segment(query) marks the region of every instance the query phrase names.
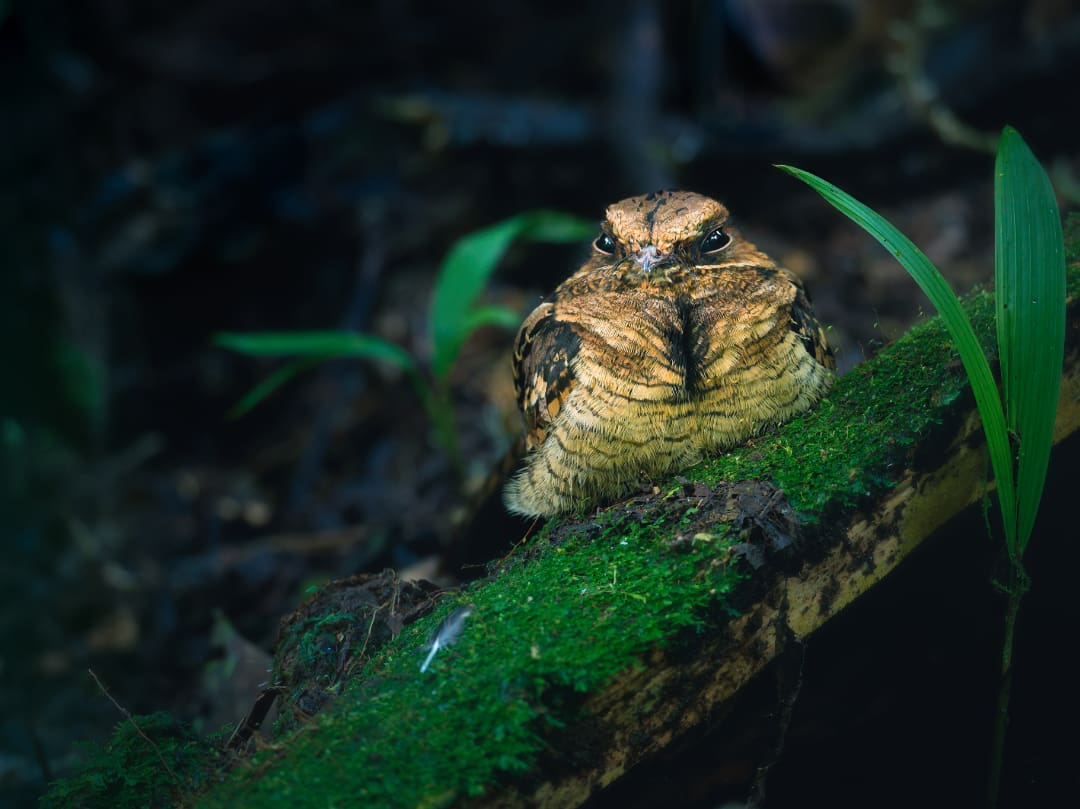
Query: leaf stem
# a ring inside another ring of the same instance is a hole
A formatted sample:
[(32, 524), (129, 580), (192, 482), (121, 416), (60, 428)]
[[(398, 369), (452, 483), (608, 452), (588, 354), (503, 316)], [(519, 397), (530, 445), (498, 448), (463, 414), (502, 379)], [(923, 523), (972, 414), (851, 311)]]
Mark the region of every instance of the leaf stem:
[(464, 480), (464, 464), (460, 448), (456, 426), (455, 411), (451, 390), (447, 384), (440, 382), (430, 385), (420, 376), (416, 375), (414, 384), (430, 421), (434, 427), (437, 442), (449, 458), (454, 473), (459, 483)]
[(1003, 765), (1013, 673), (1012, 660), (1017, 622), (1023, 597), (1030, 587), (1030, 580), (1019, 558), (1009, 554), (1009, 583), (1006, 589), (1007, 600), (1001, 662), (1001, 673), (994, 725), (994, 734), (991, 752), (990, 772), (988, 786), (988, 804), (991, 809), (997, 807), (1000, 795), (1000, 784)]

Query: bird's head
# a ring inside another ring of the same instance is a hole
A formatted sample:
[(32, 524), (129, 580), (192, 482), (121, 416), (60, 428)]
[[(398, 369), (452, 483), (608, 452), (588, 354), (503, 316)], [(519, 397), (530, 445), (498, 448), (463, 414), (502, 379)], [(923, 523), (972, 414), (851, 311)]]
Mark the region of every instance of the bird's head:
[(681, 191), (660, 191), (623, 200), (608, 207), (600, 234), (593, 243), (592, 266), (607, 267), (631, 279), (658, 279), (685, 271), (708, 271), (760, 260), (760, 254), (750, 242), (745, 241), (731, 223), (727, 208), (715, 200), (693, 192)]

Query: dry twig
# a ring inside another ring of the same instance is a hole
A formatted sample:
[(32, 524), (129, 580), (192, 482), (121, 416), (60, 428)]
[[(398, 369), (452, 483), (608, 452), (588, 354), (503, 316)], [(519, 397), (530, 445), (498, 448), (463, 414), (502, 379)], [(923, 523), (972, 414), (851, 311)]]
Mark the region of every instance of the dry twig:
[(162, 765), (170, 777), (178, 784), (183, 784), (183, 782), (172, 769), (167, 762), (158, 746), (139, 726), (130, 712), (115, 699), (97, 676), (93, 670), (88, 668), (88, 672), (104, 696), (106, 696), (128, 721), (143, 740), (153, 749)]

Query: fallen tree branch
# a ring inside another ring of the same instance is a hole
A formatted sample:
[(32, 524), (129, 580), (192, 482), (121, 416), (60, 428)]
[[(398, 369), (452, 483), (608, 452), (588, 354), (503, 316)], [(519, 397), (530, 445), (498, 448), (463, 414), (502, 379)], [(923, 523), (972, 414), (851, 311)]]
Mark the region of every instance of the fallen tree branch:
[[(255, 806), (272, 796), (299, 805), (324, 805), (362, 798), (372, 805), (578, 806), (636, 783), (635, 775), (680, 753), (687, 741), (718, 727), (741, 744), (749, 766), (732, 775), (721, 761), (713, 769), (746, 790), (782, 754), (790, 710), (802, 679), (802, 660), (784, 662), (782, 653), (804, 643), (890, 573), (952, 519), (987, 495), (987, 465), (978, 415), (942, 326), (932, 320), (842, 378), (817, 411), (625, 504), (551, 524), (465, 593), (447, 595), (432, 614), (406, 627), (366, 660), (346, 667), (356, 678), (340, 684), (342, 695), (304, 728), (251, 766), (241, 766), (226, 783), (206, 796), (206, 806)], [(1077, 221), (1072, 220), (1066, 362), (1054, 441), (1060, 442), (1080, 431), (1080, 266), (1075, 257)], [(429, 633), (455, 606), (475, 604), (474, 614), (458, 642), (418, 677), (417, 672)], [(772, 722), (730, 718), (766, 669), (777, 673), (781, 698), (765, 697)], [(978, 332), (992, 331), (992, 300), (984, 293), (966, 304)], [(763, 795), (763, 775), (754, 794)]]

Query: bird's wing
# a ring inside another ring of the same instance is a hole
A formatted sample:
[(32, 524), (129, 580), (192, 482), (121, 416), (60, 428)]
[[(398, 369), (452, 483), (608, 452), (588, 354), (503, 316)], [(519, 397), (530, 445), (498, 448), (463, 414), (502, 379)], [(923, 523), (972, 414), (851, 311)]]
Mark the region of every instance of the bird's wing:
[(576, 383), (572, 362), (580, 349), (580, 339), (570, 324), (557, 318), (555, 303), (549, 301), (541, 304), (527, 317), (516, 337), (513, 355), (513, 371), (518, 403), (525, 421), (527, 447), (533, 449), (540, 445), (547, 436), (548, 428), (558, 415), (566, 398)]
[(791, 328), (801, 339), (808, 353), (822, 365), (831, 370), (835, 369), (835, 360), (832, 351), (827, 342), (825, 332), (814, 314), (811, 299), (800, 279), (789, 270), (778, 268), (782, 273), (796, 287), (796, 296), (791, 305)]

